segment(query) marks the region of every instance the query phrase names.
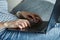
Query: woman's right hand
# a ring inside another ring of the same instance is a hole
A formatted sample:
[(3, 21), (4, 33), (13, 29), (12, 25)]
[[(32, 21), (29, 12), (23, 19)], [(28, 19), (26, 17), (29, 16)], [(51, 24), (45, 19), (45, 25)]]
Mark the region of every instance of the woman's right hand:
[(5, 28), (20, 28), (20, 30), (22, 30), (28, 27), (30, 27), (30, 24), (28, 20), (23, 19), (19, 19), (15, 21), (6, 22), (3, 24), (7, 27)]

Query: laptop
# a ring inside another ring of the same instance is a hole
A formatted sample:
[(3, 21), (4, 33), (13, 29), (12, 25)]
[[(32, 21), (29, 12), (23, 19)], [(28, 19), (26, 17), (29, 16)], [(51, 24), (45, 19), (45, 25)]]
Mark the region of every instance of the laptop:
[[(49, 15), (50, 17), (48, 18), (49, 20), (48, 21), (43, 21), (43, 23), (41, 25), (35, 26), (28, 29), (27, 30), (22, 31), (18, 29), (18, 30), (15, 29), (8, 29), (8, 30), (12, 30), (12, 31), (31, 32), (31, 33), (45, 33), (50, 30), (51, 28), (53, 28), (55, 25), (56, 24), (56, 21), (55, 20), (56, 20), (56, 17), (55, 16), (56, 16), (56, 13), (54, 13), (55, 12), (55, 9), (56, 7), (55, 7), (57, 3), (55, 5), (54, 8), (52, 12), (51, 15)], [(12, 10), (12, 12), (11, 12), (13, 14), (14, 13), (14, 10), (16, 12), (16, 11), (21, 11), (17, 9), (19, 8), (20, 6), (15, 7), (15, 9)], [(45, 14), (43, 15), (44, 16)], [(20, 4), (19, 5), (20, 5)], [(27, 11), (27, 10), (26, 10)], [(45, 17), (46, 18), (46, 17)], [(44, 18), (43, 19), (44, 19)]]

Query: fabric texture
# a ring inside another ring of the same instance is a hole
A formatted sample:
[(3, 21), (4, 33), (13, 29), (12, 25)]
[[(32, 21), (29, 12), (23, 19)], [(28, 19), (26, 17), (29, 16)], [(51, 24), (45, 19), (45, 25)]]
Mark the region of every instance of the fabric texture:
[(17, 17), (8, 12), (8, 8), (7, 1), (5, 0), (0, 0), (0, 22), (3, 21), (3, 22), (7, 21), (16, 20), (17, 18)]
[[(21, 32), (16, 30), (16, 31), (13, 31), (13, 30), (8, 30), (7, 29), (3, 31), (0, 32), (0, 40), (60, 40), (60, 31), (59, 31), (60, 30), (60, 27), (58, 27), (58, 26), (60, 26), (60, 24), (54, 26), (57, 26), (57, 27), (54, 27), (50, 29), (50, 31), (47, 32), (46, 34), (40, 34), (40, 33), (28, 33), (28, 32)], [(6, 3), (8, 2), (6, 0), (0, 0), (0, 6), (2, 7), (0, 8), (1, 11), (0, 11), (0, 19), (1, 21), (10, 21), (10, 20), (16, 20), (17, 18), (17, 17), (9, 13), (8, 13), (8, 7), (7, 7), (7, 4), (5, 4)], [(22, 3), (21, 7), (20, 7), (20, 11), (25, 10), (26, 11), (24, 8), (28, 7), (27, 8), (32, 5), (28, 5), (31, 3), (34, 5), (34, 3), (33, 2), (35, 2), (36, 3), (37, 2), (39, 4), (41, 3), (39, 2), (40, 0), (31, 0), (31, 2), (30, 2), (30, 0), (29, 1), (27, 0)], [(34, 8), (35, 6), (38, 6), (38, 5), (35, 5), (34, 7), (29, 8), (30, 10), (27, 11), (34, 11), (31, 9)], [(25, 3), (24, 2), (28, 1), (26, 4), (27, 4), (27, 6), (26, 5), (24, 5)], [(38, 7), (37, 10), (35, 10), (35, 12), (40, 9)], [(17, 9), (17, 11), (15, 11), (16, 12), (19, 10)], [(4, 3), (4, 5), (3, 4)], [(49, 7), (49, 8), (51, 8)], [(2, 1), (2, 2), (1, 2)], [(30, 2), (30, 3), (29, 2)], [(4, 10), (3, 10), (4, 9)], [(45, 11), (45, 10), (44, 10)], [(47, 12), (47, 11), (46, 12)], [(51, 11), (50, 11), (51, 12)], [(11, 12), (12, 13), (12, 12)], [(49, 12), (48, 12), (49, 13)]]

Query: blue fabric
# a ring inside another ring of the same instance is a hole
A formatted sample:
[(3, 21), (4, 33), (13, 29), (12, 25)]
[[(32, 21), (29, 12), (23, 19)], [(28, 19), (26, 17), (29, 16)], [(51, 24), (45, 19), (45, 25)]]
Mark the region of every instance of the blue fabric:
[(3, 22), (8, 21), (19, 19), (17, 17), (13, 15), (8, 12), (8, 8), (7, 1), (5, 0), (0, 0), (0, 22), (3, 21)]
[[(0, 32), (0, 40), (60, 40), (60, 31), (59, 31), (60, 30), (60, 27), (59, 28), (60, 24), (58, 23), (55, 24), (55, 26), (51, 29), (46, 34), (40, 34), (40, 33), (28, 33), (29, 32), (11, 31), (11, 30), (8, 30), (6, 29), (6, 30)], [(2, 10), (0, 11), (0, 19), (1, 21), (10, 21), (10, 20), (15, 20), (18, 19), (17, 17), (9, 13), (8, 13), (8, 8), (7, 5), (5, 3), (7, 3), (7, 1), (6, 0), (0, 0), (0, 6), (1, 7), (0, 10)], [(35, 4), (37, 2), (38, 4), (41, 4), (39, 3), (40, 2), (40, 0), (33, 0), (30, 2), (30, 0), (29, 1), (27, 0), (23, 2), (26, 2), (26, 1), (28, 1), (27, 3), (28, 6), (30, 3), (33, 3), (35, 1)], [(27, 10), (27, 11), (32, 11), (33, 12), (33, 11), (36, 12), (37, 11), (37, 12), (40, 12), (39, 8), (37, 10), (34, 9), (34, 10), (32, 10), (35, 6), (38, 6), (38, 5), (36, 5), (32, 8), (31, 9), (29, 8), (30, 10)], [(23, 6), (21, 5), (22, 7), (20, 7), (21, 8), (20, 11), (24, 10), (27, 6), (26, 5), (23, 5)], [(48, 13), (51, 12), (51, 10), (50, 11), (48, 10), (46, 12), (49, 11)], [(52, 7), (49, 6), (49, 8), (52, 8), (53, 6)], [(4, 6), (1, 5), (4, 3)], [(3, 16), (1, 17), (1, 16)], [(1, 2), (2, 1), (2, 2)], [(30, 3), (29, 2), (30, 2)], [(23, 3), (22, 3), (23, 4)], [(29, 4), (28, 3), (29, 3)], [(1, 6), (2, 6), (2, 7)], [(4, 9), (4, 10), (3, 10)], [(35, 11), (34, 10), (35, 10)], [(38, 10), (38, 11), (37, 10)], [(45, 11), (45, 10), (44, 10)], [(43, 12), (44, 13), (44, 12)]]

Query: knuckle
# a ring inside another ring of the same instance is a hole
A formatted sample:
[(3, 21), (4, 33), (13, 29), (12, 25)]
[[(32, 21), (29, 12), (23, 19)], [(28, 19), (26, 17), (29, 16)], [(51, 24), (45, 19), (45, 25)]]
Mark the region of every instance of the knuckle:
[(27, 22), (28, 22), (28, 20), (24, 20)]

